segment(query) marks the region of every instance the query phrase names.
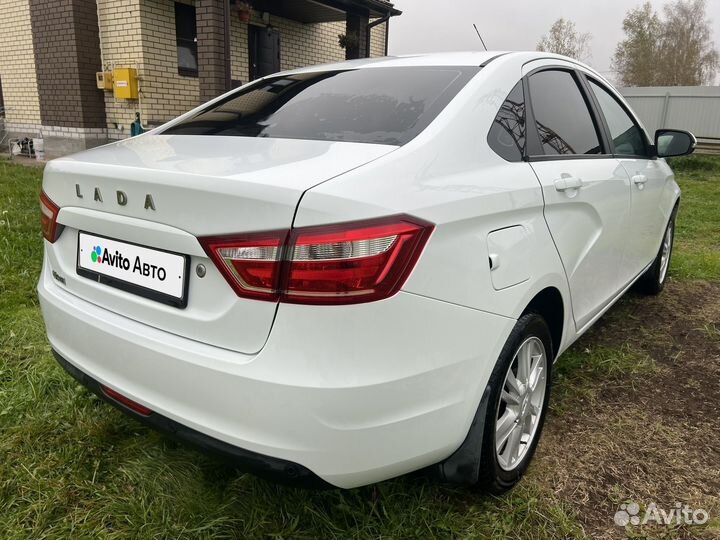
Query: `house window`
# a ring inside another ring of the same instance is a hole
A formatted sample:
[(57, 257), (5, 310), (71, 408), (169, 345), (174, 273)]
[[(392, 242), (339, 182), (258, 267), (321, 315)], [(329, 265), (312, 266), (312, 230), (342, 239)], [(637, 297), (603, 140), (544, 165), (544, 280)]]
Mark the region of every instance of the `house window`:
[(195, 7), (191, 5), (175, 2), (175, 21), (177, 52), (178, 70), (179, 74), (185, 76), (198, 77), (196, 11)]

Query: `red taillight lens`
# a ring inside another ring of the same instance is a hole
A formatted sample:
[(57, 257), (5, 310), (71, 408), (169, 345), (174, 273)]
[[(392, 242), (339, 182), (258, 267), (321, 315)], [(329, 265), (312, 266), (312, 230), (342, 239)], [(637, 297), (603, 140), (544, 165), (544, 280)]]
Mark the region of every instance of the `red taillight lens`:
[(239, 296), (256, 299), (277, 301), (278, 297), (278, 283), (279, 279), (281, 254), (287, 231), (275, 231), (275, 232), (229, 237), (212, 237), (200, 239), (206, 252), (223, 274), (228, 282)]
[(406, 216), (387, 219), (325, 227), (298, 229), (291, 232), (289, 254), (282, 300), (295, 303), (326, 304), (343, 304), (373, 301), (391, 296), (400, 289), (413, 267), (432, 229), (432, 225)]
[(59, 211), (59, 207), (51, 201), (47, 195), (41, 191), (40, 198), (41, 222), (41, 227), (44, 238), (51, 243), (55, 242), (58, 236), (57, 218)]
[(236, 237), (214, 237), (201, 239), (202, 245), (239, 296), (258, 299), (308, 304), (344, 304), (374, 301), (394, 295), (402, 286), (412, 270), (433, 229), (433, 224), (405, 216), (396, 216), (388, 218), (326, 226), (295, 229), (288, 234), (284, 231)]
[(152, 414), (152, 410), (136, 402), (114, 390), (104, 385), (100, 385), (102, 392), (107, 396), (117, 402), (120, 403), (131, 410), (143, 416), (149, 416)]

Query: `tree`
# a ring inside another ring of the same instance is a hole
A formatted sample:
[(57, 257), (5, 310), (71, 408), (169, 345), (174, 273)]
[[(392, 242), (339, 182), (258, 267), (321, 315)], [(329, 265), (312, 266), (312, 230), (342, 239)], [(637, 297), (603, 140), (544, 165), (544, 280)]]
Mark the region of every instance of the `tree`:
[(563, 55), (580, 60), (586, 60), (590, 57), (589, 48), (589, 43), (592, 36), (588, 33), (579, 33), (576, 29), (575, 22), (561, 18), (554, 22), (550, 29), (548, 34), (543, 35), (536, 48), (539, 51), (554, 53)]
[(713, 43), (710, 23), (706, 15), (706, 0), (676, 0), (664, 6), (664, 21), (655, 12), (649, 2), (628, 12), (623, 22), (626, 39), (619, 43), (614, 54), (613, 67), (618, 74), (618, 82), (625, 86), (646, 86), (659, 85), (674, 86), (683, 85), (694, 86), (712, 83), (719, 67), (718, 53)]
[(664, 6), (665, 19), (664, 30), (660, 46), (660, 53), (662, 60), (663, 84), (671, 86), (682, 85), (694, 86), (713, 83), (718, 67), (718, 53), (712, 40), (712, 29), (706, 14), (706, 0), (679, 0)]
[(649, 2), (628, 12), (623, 22), (623, 29), (627, 37), (617, 45), (613, 60), (613, 68), (618, 74), (618, 82), (624, 86), (652, 86), (658, 84), (660, 48), (660, 43), (663, 30), (663, 24)]

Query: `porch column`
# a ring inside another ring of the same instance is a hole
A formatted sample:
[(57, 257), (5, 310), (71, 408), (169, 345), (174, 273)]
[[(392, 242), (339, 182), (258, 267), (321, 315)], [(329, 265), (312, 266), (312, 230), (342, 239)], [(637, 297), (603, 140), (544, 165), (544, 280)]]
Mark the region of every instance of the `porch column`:
[[(8, 53), (22, 55), (34, 54), (41, 121), (43, 126), (80, 129), (106, 128), (104, 95), (96, 87), (95, 72), (101, 70), (100, 44), (96, 0), (29, 0), (33, 45), (33, 51), (7, 49)], [(12, 3), (2, 9), (20, 9)]]
[(196, 4), (198, 71), (200, 98), (202, 102), (212, 99), (223, 93), (231, 88), (230, 74), (229, 11), (229, 5), (228, 0), (197, 0)]
[(369, 20), (368, 16), (348, 12), (346, 16), (346, 33), (349, 43), (346, 49), (346, 60), (361, 58), (366, 56), (367, 47), (366, 38), (366, 30)]

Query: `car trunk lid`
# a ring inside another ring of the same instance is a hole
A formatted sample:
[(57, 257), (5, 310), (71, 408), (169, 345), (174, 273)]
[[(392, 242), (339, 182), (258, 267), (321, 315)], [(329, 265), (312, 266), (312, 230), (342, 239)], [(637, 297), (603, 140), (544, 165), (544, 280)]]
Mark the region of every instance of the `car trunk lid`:
[[(242, 298), (236, 295), (204, 252), (196, 238), (202, 236), (246, 233), (290, 228), (298, 202), (306, 189), (393, 151), (393, 146), (338, 142), (238, 137), (168, 136), (148, 134), (51, 162), (46, 168), (43, 189), (53, 202), (61, 208), (58, 221), (65, 229), (58, 240), (48, 248), (48, 259), (62, 286), (71, 293), (134, 320), (208, 344), (246, 353), (254, 353), (261, 349), (268, 336), (275, 313), (275, 303)], [(80, 232), (122, 242), (179, 254), (187, 257), (187, 304), (180, 308), (137, 293), (107, 285), (77, 273)]]

